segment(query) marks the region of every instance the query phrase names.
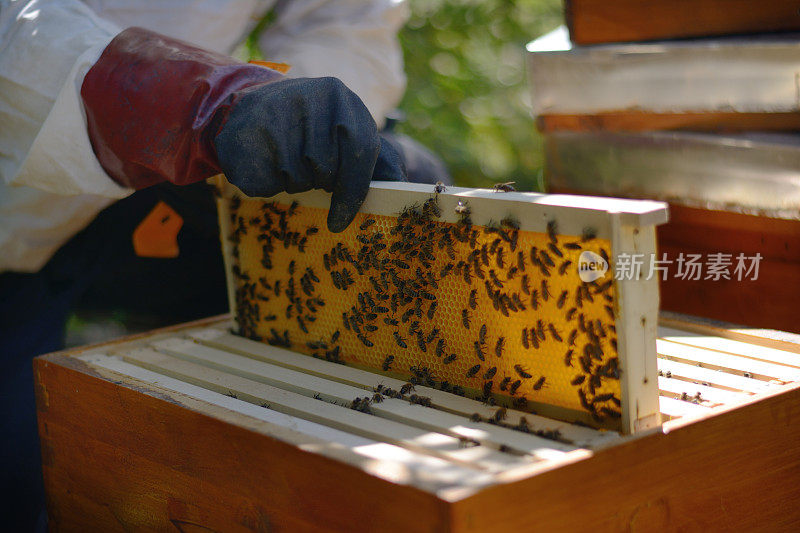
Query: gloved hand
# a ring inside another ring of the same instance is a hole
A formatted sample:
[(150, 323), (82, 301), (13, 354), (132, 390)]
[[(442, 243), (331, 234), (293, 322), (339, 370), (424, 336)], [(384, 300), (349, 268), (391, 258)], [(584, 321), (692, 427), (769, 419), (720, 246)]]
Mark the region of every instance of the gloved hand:
[(118, 184), (137, 189), (166, 181), (180, 185), (198, 182), (223, 171), (229, 181), (248, 195), (268, 197), (283, 191), (293, 193), (319, 188), (333, 193), (327, 227), (336, 233), (345, 229), (356, 215), (368, 191), (370, 180), (405, 180), (405, 170), (398, 153), (378, 136), (376, 124), (361, 100), (336, 78), (310, 78), (288, 79), (269, 69), (243, 63), (140, 28), (130, 28), (118, 34), (84, 78), (81, 92), (93, 148), (103, 168)]

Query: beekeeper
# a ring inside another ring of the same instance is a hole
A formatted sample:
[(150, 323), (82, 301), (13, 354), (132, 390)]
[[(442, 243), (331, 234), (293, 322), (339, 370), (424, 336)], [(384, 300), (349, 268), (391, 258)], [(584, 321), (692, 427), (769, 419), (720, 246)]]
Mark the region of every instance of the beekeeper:
[[(6, 524), (30, 525), (39, 512), (41, 493), (30, 356), (60, 348), (62, 328), (72, 302), (95, 265), (90, 258), (112, 245), (115, 224), (129, 224), (128, 216), (109, 217), (102, 230), (110, 236), (72, 249), (67, 245), (109, 205), (157, 183), (192, 184), (221, 172), (246, 194), (260, 196), (322, 188), (332, 193), (328, 227), (340, 232), (353, 220), (372, 179), (401, 180), (405, 171), (396, 151), (377, 134), (385, 115), (399, 102), (406, 84), (396, 35), (407, 14), (402, 0), (183, 0), (138, 2), (127, 0), (0, 0), (0, 354), (2, 389), (2, 474)], [(291, 64), (289, 75), (237, 61), (228, 56), (265, 15), (271, 17), (256, 41), (265, 59)], [(58, 267), (49, 268), (57, 254), (74, 256), (60, 259)]]

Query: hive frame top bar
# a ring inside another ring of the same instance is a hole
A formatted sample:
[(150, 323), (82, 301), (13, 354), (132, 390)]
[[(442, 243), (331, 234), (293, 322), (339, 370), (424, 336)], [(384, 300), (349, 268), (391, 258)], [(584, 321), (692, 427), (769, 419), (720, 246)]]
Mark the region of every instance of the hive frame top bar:
[[(458, 217), (454, 210), (459, 200), (469, 204), (474, 224), (486, 225), (492, 220), (497, 221), (498, 208), (496, 202), (502, 201), (505, 214), (516, 216), (522, 231), (546, 232), (548, 220), (557, 219), (559, 226), (559, 232), (563, 234), (580, 235), (585, 228), (590, 227), (596, 230), (599, 238), (610, 238), (609, 217), (614, 216), (621, 225), (635, 227), (655, 226), (668, 221), (668, 209), (665, 203), (656, 201), (527, 192), (496, 192), (490, 189), (480, 189), (449, 186), (438, 196), (443, 212), (441, 220), (445, 222), (458, 222)], [(408, 206), (425, 200), (434, 194), (434, 186), (426, 184), (375, 181), (371, 184), (369, 193), (360, 211), (380, 215), (395, 216)], [(329, 209), (331, 194), (319, 189), (297, 194), (281, 193), (268, 199), (280, 203), (290, 203), (296, 200), (305, 206)], [(225, 186), (231, 189), (236, 188), (225, 181)]]

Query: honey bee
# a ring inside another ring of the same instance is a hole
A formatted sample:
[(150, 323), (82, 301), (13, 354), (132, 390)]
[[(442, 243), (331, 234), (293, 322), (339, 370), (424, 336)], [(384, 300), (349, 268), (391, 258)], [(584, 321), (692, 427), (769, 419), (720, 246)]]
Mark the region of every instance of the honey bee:
[(498, 423), (506, 419), (507, 417), (507, 410), (505, 407), (501, 407), (497, 409), (492, 417), (492, 421), (496, 423)]
[(398, 331), (394, 331), (393, 333), (395, 340), (396, 344), (400, 347), (404, 349), (408, 348), (407, 344), (403, 338), (400, 335)]
[(493, 186), (493, 192), (512, 192), (516, 189), (513, 187), (514, 181), (498, 183)]
[(537, 310), (539, 305), (539, 291), (537, 290), (533, 290), (531, 294), (531, 307), (535, 310)]
[(392, 364), (394, 360), (394, 356), (389, 354), (383, 362), (382, 367), (383, 371), (388, 371), (391, 367)]
[(573, 349), (568, 349), (565, 354), (564, 361), (564, 365), (567, 366), (571, 367), (572, 365), (572, 359), (574, 351)]
[(527, 379), (531, 379), (532, 375), (525, 371), (521, 365), (519, 364), (518, 364), (514, 366), (514, 369), (518, 375), (522, 378)]
[(427, 316), (428, 320), (432, 320), (434, 316), (436, 309), (438, 305), (438, 302), (434, 300), (435, 301), (432, 301), (429, 307), (427, 312)]
[(510, 383), (512, 378), (507, 376), (500, 381), (499, 388), (501, 391), (505, 391)]
[(474, 377), (480, 370), (481, 366), (480, 364), (476, 364), (467, 371), (466, 376), (469, 377)]
[(436, 355), (437, 357), (441, 357), (444, 353), (445, 343), (444, 339), (439, 339), (436, 349)]
[(574, 386), (577, 386), (581, 384), (585, 381), (586, 376), (582, 374), (580, 374), (571, 380), (570, 384)]
[(532, 389), (537, 391), (541, 389), (544, 385), (546, 380), (546, 376), (541, 376), (534, 384)]
[(498, 268), (503, 269), (505, 268), (504, 253), (504, 249), (501, 247), (499, 247), (496, 252), (496, 263)]
[(496, 343), (495, 350), (495, 354), (498, 358), (502, 357), (505, 339), (504, 337), (499, 337)]
[(599, 394), (595, 396), (592, 400), (593, 403), (600, 403), (608, 401), (610, 401), (614, 395), (613, 393), (602, 393), (604, 394)]
[(557, 307), (558, 309), (562, 309), (566, 301), (568, 295), (568, 291), (564, 290), (560, 295), (557, 301)]
[(609, 279), (601, 284), (595, 286), (595, 294), (602, 293), (606, 291), (611, 287), (613, 283), (613, 279)]
[(503, 283), (497, 276), (494, 270), (490, 268), (489, 273), (490, 277), (492, 281), (492, 283), (499, 288), (503, 288)]
[(419, 348), (422, 352), (427, 352), (427, 347), (425, 343), (425, 340), (421, 331), (417, 331), (417, 344)]
[(548, 247), (554, 254), (560, 258), (563, 258), (563, 254), (559, 248), (553, 243), (548, 243)]
[(486, 372), (483, 377), (484, 380), (488, 380), (493, 378), (497, 371), (497, 367), (493, 367), (486, 371)]
[(478, 339), (479, 339), (481, 344), (486, 344), (486, 334), (488, 331), (488, 327), (487, 329), (486, 324), (483, 324), (480, 331), (478, 335)]
[(540, 250), (540, 256), (543, 260), (543, 263), (547, 265), (549, 267), (555, 267), (555, 263), (554, 262), (550, 256), (546, 251), (542, 250), (541, 252)]
[(552, 244), (557, 244), (557, 224), (554, 218), (553, 220), (548, 221), (547, 226), (547, 230), (548, 236)]
[(453, 362), (457, 357), (457, 355), (455, 354), (451, 354), (449, 355), (443, 359), (443, 364), (449, 364)]
[(370, 348), (374, 346), (374, 343), (367, 338), (367, 337), (362, 334), (358, 334), (357, 336), (360, 341), (366, 346)]
[(557, 341), (559, 342), (563, 342), (562, 338), (552, 323), (551, 323), (547, 325), (552, 337)]
[(578, 333), (577, 329), (573, 329), (570, 334), (568, 338), (568, 345), (571, 346), (575, 345), (575, 342), (577, 338)]
[(401, 387), (399, 391), (401, 395), (405, 395), (414, 390), (415, 390), (415, 387), (413, 383), (406, 383)]
[(526, 349), (530, 349), (528, 328), (524, 328), (522, 331), (521, 339), (523, 347)]
[(536, 332), (538, 336), (541, 341), (545, 341), (546, 338), (545, 331), (544, 321), (540, 319), (538, 320), (537, 321), (537, 325)]
[(527, 399), (524, 395), (520, 397), (513, 400), (513, 407), (517, 409), (524, 409), (527, 407), (527, 403), (528, 403)]
[(410, 403), (417, 405), (421, 405), (425, 407), (433, 407), (430, 397), (421, 396), (417, 395), (411, 395), (409, 399)]
[(485, 361), (485, 356), (484, 356), (481, 343), (477, 341), (474, 342), (474, 347), (476, 354), (476, 355), (481, 361)]
[(518, 310), (525, 311), (526, 309), (525, 305), (522, 302), (520, 298), (518, 292), (517, 294), (516, 292), (512, 294), (512, 301), (515, 307), (516, 307), (515, 311)]
[(519, 387), (521, 386), (522, 382), (521, 380), (515, 380), (511, 385), (509, 391), (512, 396), (515, 395)]
[(564, 275), (565, 275), (567, 270), (573, 262), (570, 260), (565, 260), (559, 267), (559, 274), (563, 276)]
[(621, 413), (618, 411), (614, 409), (605, 406), (600, 408), (600, 411), (605, 415), (612, 418), (621, 418)]
[(461, 318), (462, 316), (462, 324), (465, 329), (469, 329), (470, 327), (470, 318), (469, 313), (467, 309), (462, 309)]
[(544, 301), (548, 301), (551, 294), (549, 290), (549, 286), (547, 282), (547, 280), (542, 280), (541, 283), (541, 294)]
[(302, 331), (307, 334), (309, 333), (304, 321), (303, 321), (302, 317), (298, 316), (296, 319)]
[(531, 326), (530, 333), (530, 342), (533, 347), (538, 350), (540, 345), (536, 330), (532, 327)]

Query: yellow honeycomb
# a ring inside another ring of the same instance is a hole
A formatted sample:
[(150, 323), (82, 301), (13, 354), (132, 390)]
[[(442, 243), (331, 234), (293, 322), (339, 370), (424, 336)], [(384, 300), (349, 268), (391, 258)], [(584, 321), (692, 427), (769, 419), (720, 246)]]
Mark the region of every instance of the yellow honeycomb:
[(325, 209), (238, 198), (228, 200), (232, 246), (231, 273), (236, 295), (236, 317), (239, 334), (325, 359), (359, 367), (491, 402), (533, 411), (543, 404), (589, 414), (596, 425), (619, 427), (620, 388), (614, 317), (614, 287), (612, 281), (585, 283), (580, 280), (577, 267), (579, 254), (586, 249), (608, 258), (609, 241), (590, 236), (559, 236), (555, 220), (547, 233), (520, 231), (514, 220), (505, 219), (495, 227), (472, 226), (467, 212), (458, 223), (439, 222), (436, 196), (421, 206), (412, 206), (397, 217), (360, 214), (346, 231), (335, 235), (327, 231)]

